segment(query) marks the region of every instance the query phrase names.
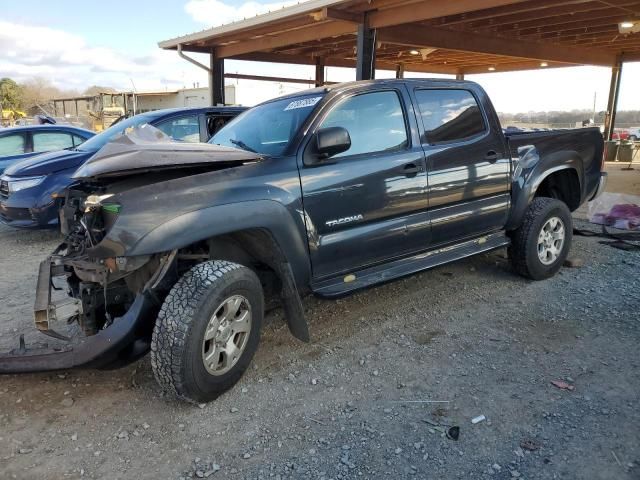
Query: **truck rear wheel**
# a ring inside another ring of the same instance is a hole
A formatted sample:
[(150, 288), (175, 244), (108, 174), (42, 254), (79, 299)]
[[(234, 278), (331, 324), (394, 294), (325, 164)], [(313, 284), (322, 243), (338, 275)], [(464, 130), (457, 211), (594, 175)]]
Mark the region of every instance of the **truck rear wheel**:
[(572, 221), (571, 214), (566, 204), (556, 199), (543, 197), (537, 197), (530, 204), (520, 227), (511, 233), (512, 242), (509, 251), (511, 262), (515, 270), (521, 275), (534, 280), (540, 280), (548, 278), (556, 274), (562, 266), (570, 249), (572, 238)]
[(236, 383), (247, 369), (258, 346), (264, 310), (264, 302), (261, 284), (255, 273), (247, 267), (227, 261), (208, 261), (195, 266), (176, 283), (166, 298), (157, 319), (153, 332), (151, 348), (151, 362), (155, 377), (162, 388), (173, 393), (182, 399), (197, 403), (213, 400)]

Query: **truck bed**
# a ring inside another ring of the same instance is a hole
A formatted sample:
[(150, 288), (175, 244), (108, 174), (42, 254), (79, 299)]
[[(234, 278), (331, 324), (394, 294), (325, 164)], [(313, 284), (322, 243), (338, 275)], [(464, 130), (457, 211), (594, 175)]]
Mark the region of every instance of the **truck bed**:
[(581, 166), (582, 171), (577, 171), (581, 184), (581, 197), (583, 201), (587, 199), (588, 194), (596, 189), (599, 181), (602, 162), (603, 150), (602, 134), (598, 128), (591, 127), (587, 128), (562, 129), (534, 132), (516, 132), (510, 131), (505, 133), (512, 158), (521, 158), (527, 151), (531, 155), (537, 155), (542, 161), (540, 167), (544, 166), (544, 159), (562, 156), (572, 157), (576, 160), (575, 164)]

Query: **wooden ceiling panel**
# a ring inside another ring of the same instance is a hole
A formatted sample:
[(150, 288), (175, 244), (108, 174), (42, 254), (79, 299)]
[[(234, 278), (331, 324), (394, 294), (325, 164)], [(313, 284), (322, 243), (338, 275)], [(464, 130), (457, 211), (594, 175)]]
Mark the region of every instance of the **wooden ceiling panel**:
[[(635, 58), (640, 47), (640, 34), (619, 35), (618, 24), (623, 21), (640, 19), (640, 0), (344, 0), (312, 0), (291, 8), (296, 15), (268, 14), (263, 23), (254, 18), (247, 23), (239, 22), (238, 27), (229, 26), (183, 37), (182, 50), (210, 52), (221, 58), (256, 59), (311, 64), (319, 57), (323, 57), (328, 65), (349, 66), (354, 64), (357, 26), (366, 13), (370, 25), (378, 30), (377, 64), (380, 68), (403, 64), (409, 69), (418, 71), (466, 72), (487, 71), (490, 66), (499, 71), (539, 68), (542, 62), (550, 67), (582, 64), (613, 65), (616, 57), (627, 51), (627, 58)], [(425, 56), (410, 54), (411, 50), (435, 49)], [(163, 48), (174, 48), (179, 39), (161, 43)], [(318, 6), (304, 10), (305, 5)]]

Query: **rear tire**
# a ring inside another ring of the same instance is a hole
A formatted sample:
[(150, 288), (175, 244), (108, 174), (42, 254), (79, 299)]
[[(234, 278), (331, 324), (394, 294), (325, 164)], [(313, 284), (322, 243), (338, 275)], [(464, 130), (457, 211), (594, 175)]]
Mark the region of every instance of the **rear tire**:
[(571, 214), (566, 204), (557, 199), (542, 197), (537, 197), (531, 203), (526, 212), (522, 223), (519, 228), (510, 233), (512, 244), (509, 249), (509, 254), (513, 267), (520, 275), (535, 280), (542, 280), (553, 276), (559, 271), (567, 257), (571, 246), (572, 236), (572, 219)]
[(181, 399), (196, 403), (211, 401), (230, 388), (239, 380), (249, 365), (258, 346), (264, 311), (264, 300), (261, 284), (256, 274), (247, 267), (227, 261), (208, 261), (195, 266), (176, 283), (166, 298), (160, 311), (153, 332), (151, 348), (151, 364), (157, 381), (165, 391), (171, 392)]

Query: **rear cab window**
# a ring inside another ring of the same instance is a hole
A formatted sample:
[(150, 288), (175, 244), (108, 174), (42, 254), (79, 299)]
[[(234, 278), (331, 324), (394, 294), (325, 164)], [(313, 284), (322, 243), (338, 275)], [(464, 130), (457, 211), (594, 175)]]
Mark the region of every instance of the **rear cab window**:
[(414, 94), (418, 104), (418, 111), (422, 120), (423, 128), (421, 135), (422, 144), (440, 144), (468, 140), (483, 135), (488, 129), (476, 97), (469, 90), (459, 89), (417, 89)]

